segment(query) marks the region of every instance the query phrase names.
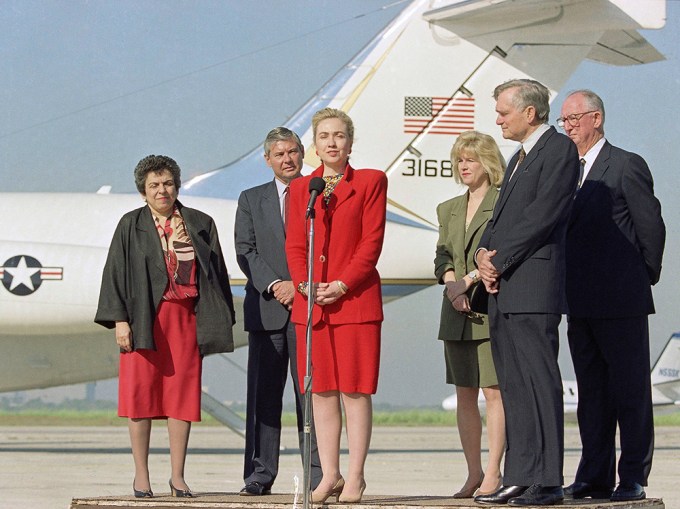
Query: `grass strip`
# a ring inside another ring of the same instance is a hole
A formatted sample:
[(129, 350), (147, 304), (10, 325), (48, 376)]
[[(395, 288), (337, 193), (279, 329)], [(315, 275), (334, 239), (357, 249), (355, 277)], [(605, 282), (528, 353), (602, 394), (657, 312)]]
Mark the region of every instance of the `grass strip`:
[[(115, 409), (95, 410), (31, 409), (14, 411), (8, 410), (0, 410), (0, 426), (127, 426), (127, 419), (118, 417)], [(405, 410), (375, 411), (373, 421), (375, 426), (413, 426), (452, 427), (456, 425), (456, 418), (455, 413), (441, 410), (423, 409), (409, 409)], [(680, 426), (680, 411), (655, 416), (654, 421), (656, 426)], [(284, 412), (282, 419), (282, 426), (296, 426), (295, 412)], [(203, 413), (201, 422), (198, 426), (220, 426), (222, 425), (208, 414)], [(566, 425), (576, 425), (569, 421)], [(243, 418), (245, 413), (239, 412)]]

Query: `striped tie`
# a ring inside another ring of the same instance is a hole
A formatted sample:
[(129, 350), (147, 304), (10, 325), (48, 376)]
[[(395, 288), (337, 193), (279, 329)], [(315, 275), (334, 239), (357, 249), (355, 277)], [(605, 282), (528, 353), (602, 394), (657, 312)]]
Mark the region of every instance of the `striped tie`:
[(522, 163), (526, 156), (526, 153), (523, 147), (523, 146), (520, 148), (518, 161), (517, 166), (518, 166)]
[(522, 146), (519, 151), (519, 155), (517, 163), (509, 177), (508, 181), (512, 179), (517, 169), (521, 164), (525, 158), (526, 157), (526, 153), (523, 147), (524, 146)]

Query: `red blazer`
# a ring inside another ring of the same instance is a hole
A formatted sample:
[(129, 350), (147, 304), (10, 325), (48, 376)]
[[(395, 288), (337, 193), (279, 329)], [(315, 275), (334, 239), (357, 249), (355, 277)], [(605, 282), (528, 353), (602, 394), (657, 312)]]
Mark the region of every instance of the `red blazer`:
[[(382, 248), (386, 218), (387, 178), (383, 171), (369, 169), (355, 170), (348, 163), (343, 177), (334, 189), (327, 207), (322, 195), (317, 199), (315, 206), (314, 281), (319, 282), (330, 282), (341, 279), (350, 290), (333, 304), (323, 306), (313, 305), (313, 324), (321, 320), (329, 324), (360, 323), (383, 320), (380, 278), (376, 266)], [(302, 281), (307, 281), (307, 229), (305, 216), (309, 195), (309, 182), (312, 177), (322, 177), (324, 166), (320, 166), (311, 175), (296, 179), (290, 184), (290, 199), (286, 243), (286, 253), (291, 276), (296, 287)], [(307, 322), (307, 299), (296, 292), (291, 318), (294, 323), (303, 324)]]

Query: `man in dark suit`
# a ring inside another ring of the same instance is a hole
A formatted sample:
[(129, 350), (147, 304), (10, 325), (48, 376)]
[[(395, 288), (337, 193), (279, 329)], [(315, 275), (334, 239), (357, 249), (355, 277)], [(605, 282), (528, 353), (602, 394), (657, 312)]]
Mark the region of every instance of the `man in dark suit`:
[[(244, 304), (245, 330), (249, 331), (249, 346), (244, 474), (245, 485), (240, 495), (269, 495), (278, 472), (281, 426), (282, 402), (289, 364), (294, 386), (298, 429), (301, 451), (303, 446), (303, 407), (296, 365), (296, 344), (295, 327), (289, 320), (295, 289), (291, 281), (285, 253), (285, 227), (288, 186), (293, 179), (299, 177), (303, 162), (304, 148), (297, 134), (284, 127), (278, 127), (269, 132), (264, 143), (264, 158), (276, 177), (271, 182), (243, 191), (239, 198), (235, 221), (235, 246), (238, 264), (248, 279)], [(315, 440), (312, 434), (312, 462), (311, 483), (314, 488), (322, 477)]]
[[(587, 89), (570, 93), (564, 102), (558, 122), (577, 146), (583, 169), (582, 185), (576, 195), (567, 233), (567, 269), (568, 337), (579, 390), (578, 419), (582, 443), (582, 456), (573, 484), (565, 489), (565, 496), (576, 498), (609, 498), (613, 501), (644, 499), (653, 454), (653, 423), (651, 393), (648, 315), (654, 311), (651, 287), (659, 280), (665, 239), (665, 229), (660, 204), (654, 195), (652, 177), (648, 166), (640, 156), (613, 146), (604, 138), (604, 106), (600, 97)], [(617, 422), (620, 430), (621, 453), (618, 465), (619, 484), (614, 493), (616, 455), (615, 440)]]
[(537, 81), (522, 79), (504, 83), (495, 88), (497, 123), (502, 129), (504, 138), (520, 142), (521, 148), (510, 160), (493, 214), (482, 237), (476, 257), (481, 276), (489, 293), (489, 313), (492, 350), (505, 410), (507, 443), (503, 486), (493, 494), (475, 496), (475, 501), (486, 504), (535, 505), (552, 505), (563, 501), (563, 408), (561, 376), (557, 361), (559, 341), (558, 328), (562, 313), (566, 311), (565, 284), (565, 234), (577, 181), (579, 164), (576, 148), (568, 138), (547, 125), (549, 110), (549, 90)]

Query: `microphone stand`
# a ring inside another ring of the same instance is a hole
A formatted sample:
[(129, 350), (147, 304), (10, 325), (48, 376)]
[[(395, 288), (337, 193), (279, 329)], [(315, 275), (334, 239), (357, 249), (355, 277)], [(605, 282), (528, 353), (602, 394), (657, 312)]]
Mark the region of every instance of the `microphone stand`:
[(307, 288), (308, 302), (306, 332), (306, 368), (304, 380), (304, 401), (303, 456), (303, 509), (309, 509), (311, 502), (311, 450), (312, 406), (312, 396), (311, 392), (312, 384), (312, 336), (313, 308), (315, 296), (315, 289), (313, 283), (314, 239), (314, 229), (315, 209), (311, 208), (309, 216), (308, 246), (308, 257), (307, 261), (308, 267)]

